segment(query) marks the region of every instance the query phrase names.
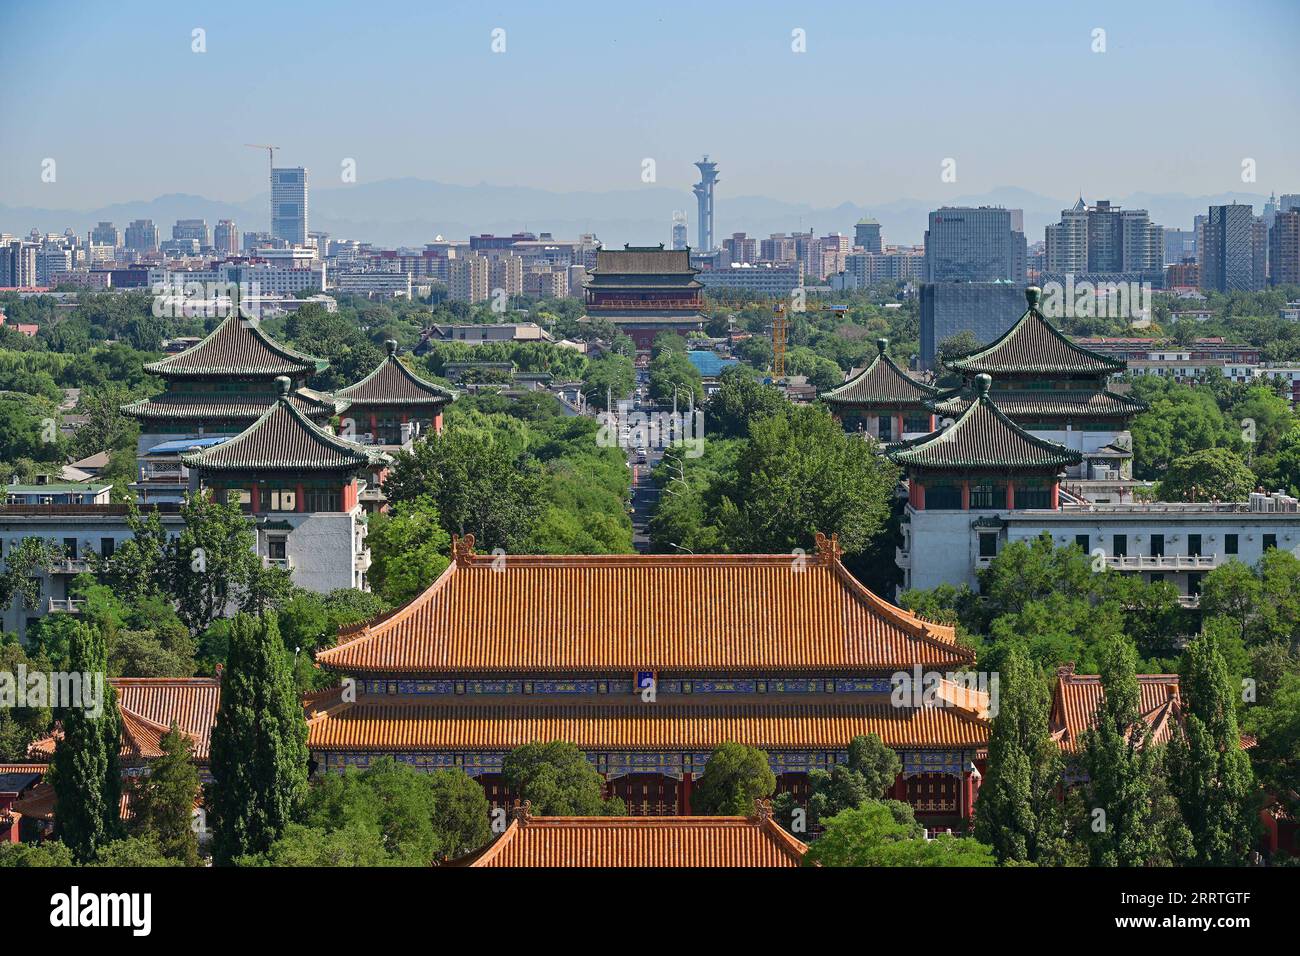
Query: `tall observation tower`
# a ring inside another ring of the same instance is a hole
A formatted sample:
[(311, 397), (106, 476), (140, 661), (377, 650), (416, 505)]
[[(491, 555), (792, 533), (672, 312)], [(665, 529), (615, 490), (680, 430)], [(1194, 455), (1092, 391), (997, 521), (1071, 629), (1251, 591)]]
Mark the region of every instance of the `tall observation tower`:
[(694, 164), (700, 170), (701, 181), (693, 186), (693, 191), (697, 199), (698, 209), (698, 223), (699, 251), (704, 254), (714, 250), (714, 186), (718, 180), (717, 163), (711, 162), (706, 154), (701, 161)]

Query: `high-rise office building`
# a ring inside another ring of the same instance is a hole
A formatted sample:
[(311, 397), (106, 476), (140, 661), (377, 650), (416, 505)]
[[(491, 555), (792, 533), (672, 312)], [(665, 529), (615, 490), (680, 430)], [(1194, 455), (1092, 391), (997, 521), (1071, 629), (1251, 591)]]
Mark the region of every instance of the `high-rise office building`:
[(1264, 275), (1255, 275), (1259, 267), (1256, 246), (1259, 234), (1252, 206), (1248, 204), (1210, 206), (1203, 227), (1203, 237), (1199, 244), (1200, 288), (1212, 291), (1252, 291), (1262, 287)]
[(674, 211), (673, 215), (671, 236), (672, 244), (672, 249), (681, 251), (688, 247), (688, 236), (686, 214), (681, 211)]
[(125, 231), (125, 245), (128, 250), (137, 253), (147, 253), (159, 251), (159, 232), (152, 220), (142, 219), (133, 221), (128, 225)]
[(238, 255), (240, 251), (239, 235), (235, 221), (227, 219), (221, 219), (217, 224), (214, 230), (213, 245), (217, 253), (229, 256)]
[(1164, 262), (1166, 266), (1180, 264), (1188, 260), (1194, 260), (1196, 256), (1196, 238), (1195, 231), (1173, 228), (1164, 228)]
[(1300, 194), (1284, 194), (1279, 198), (1277, 211), (1282, 212), (1300, 209)]
[(1300, 208), (1276, 212), (1269, 234), (1269, 284), (1273, 286), (1295, 284), (1300, 284)]
[(172, 230), (172, 239), (183, 241), (192, 240), (198, 242), (200, 249), (206, 249), (212, 247), (210, 230), (205, 220), (199, 219), (184, 219), (176, 222)]
[(697, 200), (697, 207), (699, 243), (699, 252), (704, 253), (712, 252), (714, 248), (714, 192), (718, 177), (716, 162), (710, 162), (706, 154), (701, 161), (694, 164), (700, 170), (701, 180), (692, 188)]
[(872, 218), (861, 218), (855, 226), (854, 239), (854, 246), (859, 247), (863, 252), (879, 254), (883, 252), (881, 229), (879, 222)]
[(308, 238), (308, 182), (306, 169), (302, 167), (272, 168), (271, 191), (271, 236), (297, 246), (305, 246)]
[(1025, 286), (1020, 283), (998, 282), (924, 283), (920, 289), (920, 363), (922, 368), (936, 369), (940, 348), (946, 340), (963, 332), (971, 332), (977, 343), (983, 345), (993, 341), (1014, 325), (1025, 311)]
[(1088, 207), (1081, 197), (1072, 208), (1062, 211), (1060, 221), (1045, 228), (1045, 272), (1050, 274), (1099, 275), (1160, 273), (1165, 263), (1165, 232), (1151, 221), (1146, 210), (1126, 210), (1105, 200)]
[(1024, 282), (1027, 253), (1022, 211), (997, 207), (944, 207), (930, 213), (925, 239), (927, 282), (985, 282), (1008, 281), (1018, 283)]
[(112, 222), (100, 221), (90, 232), (90, 243), (97, 246), (107, 246), (115, 248), (120, 244), (120, 235), (118, 230)]

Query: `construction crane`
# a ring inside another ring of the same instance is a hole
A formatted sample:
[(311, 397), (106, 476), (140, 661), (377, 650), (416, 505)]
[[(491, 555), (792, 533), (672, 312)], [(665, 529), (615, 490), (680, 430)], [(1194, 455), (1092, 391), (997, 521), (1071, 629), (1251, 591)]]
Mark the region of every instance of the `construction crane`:
[(268, 151), (269, 165), (269, 170), (273, 176), (274, 167), (274, 152), (281, 147), (272, 145), (260, 144), (244, 144), (250, 148), (266, 149)]

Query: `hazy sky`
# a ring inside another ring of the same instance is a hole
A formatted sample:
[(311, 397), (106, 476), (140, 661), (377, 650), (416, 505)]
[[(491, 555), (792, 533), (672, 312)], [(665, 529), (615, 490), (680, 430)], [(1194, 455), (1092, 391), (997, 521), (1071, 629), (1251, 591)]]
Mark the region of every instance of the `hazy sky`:
[[(189, 3), (0, 1), (0, 204), (78, 209), (178, 192), (239, 201), (266, 189), (266, 156), (244, 143), (277, 143), (279, 164), (309, 166), (314, 190), (340, 185), (340, 163), (352, 157), (360, 181), (411, 176), (450, 182), (599, 190), (638, 188), (644, 158), (655, 159), (659, 185), (687, 188), (702, 152), (719, 161), (727, 195), (763, 195), (818, 205), (956, 196), (1010, 184), (1054, 196), (1173, 192), (1300, 192), (1300, 4), (1293, 0), (1063, 2), (760, 2), (522, 2), (518, 3), (256, 2)], [(48, 156), (57, 162), (57, 182), (41, 182), (41, 163)], [(943, 159), (956, 159), (957, 183), (939, 180)], [(1241, 162), (1257, 161), (1257, 183), (1242, 183)], [(193, 29), (206, 30), (206, 53), (191, 52)], [(493, 29), (505, 29), (505, 53), (491, 52)], [(794, 29), (806, 31), (806, 53), (791, 52)], [(1093, 29), (1105, 29), (1106, 53), (1093, 53)]]

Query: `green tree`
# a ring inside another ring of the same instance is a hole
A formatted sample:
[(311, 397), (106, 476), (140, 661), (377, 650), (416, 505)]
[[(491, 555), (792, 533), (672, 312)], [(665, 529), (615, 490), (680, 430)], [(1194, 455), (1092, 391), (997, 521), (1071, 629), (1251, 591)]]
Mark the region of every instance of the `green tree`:
[(541, 493), (543, 476), (537, 460), (526, 453), (522, 439), (484, 426), (449, 422), (441, 435), (429, 434), (409, 452), (400, 452), (383, 488), (392, 503), (411, 502), (426, 496), (432, 500), (445, 530), (458, 534), (474, 533), (479, 548), (521, 552), (545, 505)]
[(184, 527), (169, 548), (168, 563), (168, 590), (176, 601), (179, 614), (193, 634), (201, 632), (216, 618), (222, 615), (233, 600), (243, 598), (253, 592), (261, 566), (255, 550), (254, 534), (237, 501), (217, 502), (209, 492), (187, 496), (181, 510)]
[(281, 836), (265, 852), (244, 854), (232, 860), (233, 865), (243, 867), (378, 867), (397, 865), (387, 851), (379, 829), (361, 822), (353, 822), (333, 830), (290, 823)]
[(1255, 774), (1265, 791), (1276, 796), (1294, 813), (1300, 813), (1300, 746), (1300, 674), (1293, 671), (1284, 675), (1267, 702), (1248, 710), (1245, 721), (1246, 729), (1256, 736), (1256, 746), (1249, 751)]
[(373, 557), (369, 575), (371, 586), (390, 604), (400, 605), (420, 595), (449, 565), (450, 536), (442, 529), (436, 504), (430, 496), (422, 495), (413, 500), (396, 502), (387, 514), (379, 513), (370, 518), (367, 539)]
[(1183, 682), (1187, 704), (1181, 730), (1176, 730), (1169, 746), (1168, 757), (1171, 787), (1191, 836), (1195, 864), (1205, 866), (1243, 865), (1252, 844), (1255, 830), (1254, 781), (1249, 755), (1242, 749), (1236, 716), (1235, 688), (1217, 644), (1211, 636), (1205, 635), (1187, 647), (1187, 666)]
[(789, 402), (778, 388), (757, 381), (750, 369), (737, 365), (722, 371), (720, 388), (704, 403), (705, 433), (709, 438), (741, 438), (747, 436), (751, 421), (783, 412), (788, 408)]
[(47, 539), (36, 537), (24, 537), (16, 545), (5, 548), (3, 569), (0, 573), (0, 609), (9, 609), (16, 596), (21, 602), (22, 608), (34, 611), (40, 604), (42, 581), (47, 568), (64, 556), (63, 548)]
[(542, 816), (570, 816), (622, 815), (625, 811), (622, 801), (616, 798), (604, 799), (604, 780), (576, 745), (562, 741), (528, 743), (510, 752), (504, 759), (502, 773), (507, 785), (519, 798), (530, 802), (532, 814)]
[(701, 373), (687, 357), (684, 350), (665, 348), (650, 363), (648, 385), (651, 398), (658, 402), (671, 402), (676, 398), (680, 408), (686, 408), (691, 397), (696, 405), (703, 403), (704, 395)]
[[(5, 701), (5, 706), (0, 706), (0, 763), (26, 761), (29, 745), (51, 728), (53, 716), (49, 706), (7, 706), (11, 702)], [(50, 664), (36, 649), (30, 655), (13, 634), (0, 634), (0, 674), (17, 675), (23, 667), (28, 673), (52, 671)]]
[(776, 786), (776, 779), (771, 769), (767, 752), (734, 742), (726, 742), (713, 749), (695, 793), (694, 803), (698, 813), (709, 815), (728, 815), (753, 816), (756, 812), (755, 801), (772, 795)]
[(1144, 866), (1161, 856), (1153, 796), (1159, 764), (1156, 746), (1150, 744), (1150, 729), (1141, 719), (1139, 686), (1136, 676), (1136, 652), (1130, 641), (1118, 636), (1107, 641), (1102, 649), (1101, 668), (1102, 700), (1097, 709), (1094, 725), (1083, 732), (1081, 762), (1088, 776), (1086, 801), (1089, 812), (1087, 843), (1093, 866)]
[(187, 866), (196, 866), (199, 861), (197, 836), (193, 828), (193, 813), (200, 785), (198, 771), (193, 762), (191, 741), (173, 722), (169, 731), (160, 738), (161, 756), (151, 762), (148, 775), (140, 778), (137, 784), (135, 825), (138, 835), (152, 838), (163, 856), (180, 862)]
[(220, 706), (211, 735), (210, 760), (212, 779), (205, 802), (214, 828), (213, 857), (218, 864), (227, 864), (236, 857), (266, 851), (292, 821), (305, 796), (307, 784), (306, 725), (274, 617), (259, 617), (241, 614), (233, 618), (229, 631), (229, 655), (222, 679)]
[(460, 856), (490, 841), (489, 806), (481, 786), (461, 770), (440, 770), (427, 775), (385, 756), (362, 771), (351, 768), (341, 774), (328, 774), (314, 784), (306, 803), (305, 824), (330, 833), (359, 823), (378, 832), (387, 857), (396, 865), (427, 866), (436, 861)]
[(845, 810), (825, 821), (823, 833), (812, 845), (804, 860), (804, 866), (818, 865), (832, 867), (895, 867), (904, 866), (987, 867), (996, 865), (991, 848), (970, 838), (956, 838), (945, 834), (927, 842), (921, 827), (910, 819), (910, 808), (900, 805), (908, 813), (900, 814), (895, 802), (868, 801), (859, 807)]
[(186, 865), (182, 859), (167, 854), (152, 836), (134, 836), (116, 840), (102, 847), (89, 865), (96, 867), (116, 868), (173, 867)]
[(1049, 732), (1050, 691), (1042, 673), (1031, 663), (1021, 647), (1013, 644), (1002, 660), (1000, 669), (998, 710), (992, 722), (987, 770), (977, 798), (975, 837), (992, 848), (998, 862), (1045, 862), (1058, 851), (1062, 822), (1056, 790), (1061, 781), (1060, 748)]
[(891, 498), (899, 476), (896, 468), (874, 452), (869, 444), (846, 434), (823, 407), (791, 407), (787, 414), (768, 417), (751, 423), (750, 438), (741, 445), (732, 479), (721, 490), (717, 519), (730, 548), (739, 553), (781, 553), (807, 547), (817, 532), (836, 533), (846, 555), (864, 550), (888, 519)]
[(61, 839), (79, 862), (86, 862), (119, 834), (121, 779), (119, 759), (121, 721), (115, 691), (106, 679), (107, 663), (103, 638), (97, 628), (83, 624), (76, 627), (69, 647), (69, 670), (99, 684), (96, 693), (103, 693), (102, 706), (68, 706), (59, 710), (63, 728), (63, 738), (56, 747), (51, 770), (51, 779), (56, 797), (58, 826)]
[(591, 407), (607, 411), (607, 400), (611, 395), (615, 403), (629, 395), (635, 386), (635, 373), (632, 361), (626, 355), (608, 354), (589, 362), (582, 378), (583, 383), (582, 391)]
[(1159, 485), (1159, 498), (1165, 501), (1207, 501), (1213, 499), (1224, 501), (1244, 501), (1255, 486), (1255, 475), (1236, 454), (1225, 448), (1212, 448), (1194, 452), (1171, 462), (1163, 479)]
[[(807, 826), (813, 826), (843, 810), (855, 808), (870, 800), (881, 800), (893, 786), (901, 769), (901, 762), (896, 753), (884, 745), (876, 734), (854, 737), (848, 747), (848, 762), (834, 765), (829, 772), (815, 769), (808, 771), (808, 782), (811, 789), (805, 822)], [(789, 792), (778, 795), (773, 801), (774, 817), (791, 832), (802, 835), (793, 825), (795, 804)]]

